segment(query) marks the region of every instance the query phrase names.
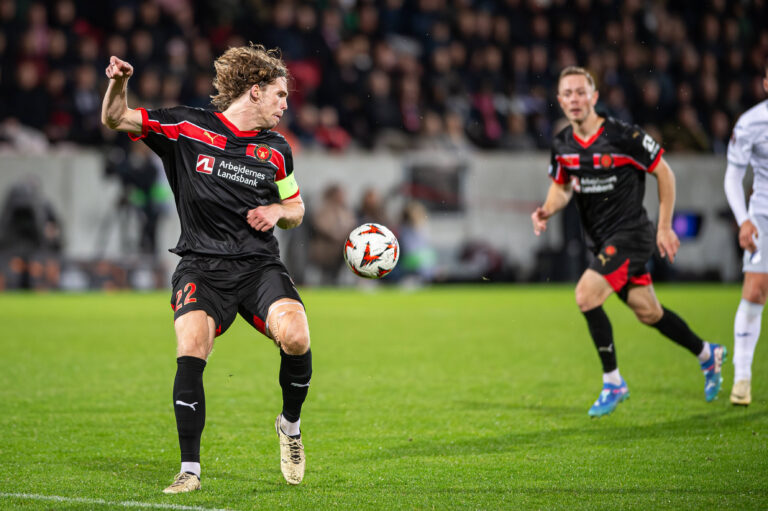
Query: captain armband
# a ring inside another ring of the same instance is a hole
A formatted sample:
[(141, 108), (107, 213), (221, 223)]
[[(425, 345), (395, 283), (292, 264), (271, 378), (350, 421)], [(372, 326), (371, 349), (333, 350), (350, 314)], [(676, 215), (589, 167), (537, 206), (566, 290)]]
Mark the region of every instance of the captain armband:
[(292, 197), (298, 192), (299, 188), (297, 183), (293, 174), (291, 174), (282, 179), (275, 182), (278, 187), (279, 196), (281, 200)]

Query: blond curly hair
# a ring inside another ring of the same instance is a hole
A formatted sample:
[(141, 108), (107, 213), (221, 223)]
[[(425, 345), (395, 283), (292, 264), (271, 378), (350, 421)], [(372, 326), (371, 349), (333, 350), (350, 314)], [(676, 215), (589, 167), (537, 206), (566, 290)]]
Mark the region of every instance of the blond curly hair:
[(213, 105), (221, 111), (225, 110), (254, 84), (264, 87), (281, 77), (289, 78), (289, 74), (286, 66), (282, 59), (280, 50), (276, 48), (267, 50), (263, 45), (250, 43), (249, 46), (234, 47), (226, 50), (214, 63), (216, 74), (213, 84), (218, 93), (211, 96)]

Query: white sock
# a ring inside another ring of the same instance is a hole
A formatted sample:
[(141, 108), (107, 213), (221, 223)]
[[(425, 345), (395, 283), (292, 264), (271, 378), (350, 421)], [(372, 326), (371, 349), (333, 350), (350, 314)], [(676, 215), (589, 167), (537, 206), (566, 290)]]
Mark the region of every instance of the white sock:
[(700, 363), (704, 363), (706, 362), (710, 359), (711, 355), (711, 350), (710, 343), (705, 341), (704, 344), (702, 351), (697, 355), (697, 357)]
[(603, 374), (603, 383), (609, 383), (617, 386), (621, 384), (622, 378), (619, 372), (618, 368), (614, 370)]
[(184, 473), (185, 472), (189, 472), (194, 474), (200, 477), (201, 471), (201, 467), (199, 462), (181, 462), (181, 468), (180, 472)]
[(751, 366), (756, 345), (758, 341), (761, 329), (761, 317), (763, 309), (762, 305), (750, 302), (742, 298), (736, 313), (734, 324), (734, 354), (733, 361), (735, 370), (734, 373), (734, 382), (741, 380), (751, 380)]
[(290, 436), (295, 436), (300, 434), (300, 418), (295, 422), (290, 422), (281, 415), (280, 426), (281, 430), (286, 434)]

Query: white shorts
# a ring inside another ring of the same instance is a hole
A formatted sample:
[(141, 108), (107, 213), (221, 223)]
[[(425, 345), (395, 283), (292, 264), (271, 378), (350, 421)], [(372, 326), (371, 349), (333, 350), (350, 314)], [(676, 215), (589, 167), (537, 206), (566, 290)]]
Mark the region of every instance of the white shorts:
[(745, 250), (743, 260), (743, 272), (764, 273), (768, 273), (768, 216), (762, 215), (751, 215), (750, 219), (756, 227), (758, 231), (758, 236), (756, 241), (757, 249), (754, 253)]

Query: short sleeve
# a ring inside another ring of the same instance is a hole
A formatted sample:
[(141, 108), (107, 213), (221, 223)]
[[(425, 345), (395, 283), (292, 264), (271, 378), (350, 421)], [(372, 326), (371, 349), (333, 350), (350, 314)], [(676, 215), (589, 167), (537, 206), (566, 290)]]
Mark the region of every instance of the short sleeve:
[(749, 163), (752, 152), (752, 137), (747, 125), (741, 118), (734, 127), (727, 151), (727, 159), (730, 164), (740, 167), (746, 167)]
[(292, 151), (289, 144), (286, 142), (277, 146), (272, 149), (271, 163), (276, 166), (275, 182), (278, 188), (279, 195), (281, 200), (291, 199), (299, 196), (300, 192), (298, 184), (295, 178), (294, 171)]
[(630, 131), (623, 138), (625, 145), (624, 149), (630, 159), (629, 163), (641, 170), (651, 173), (658, 164), (664, 151), (660, 144), (641, 128), (638, 126), (632, 126)]
[[(550, 163), (548, 171), (549, 176), (555, 183), (562, 184), (567, 184), (569, 177), (566, 167), (567, 162), (565, 161), (566, 157), (560, 155), (553, 149), (551, 153)], [(577, 161), (578, 159), (578, 155), (576, 155)]]
[(171, 108), (153, 109), (149, 110), (142, 108), (138, 109), (142, 116), (142, 129), (141, 134), (137, 135), (129, 134), (130, 140), (142, 140), (156, 153), (162, 157), (169, 152), (178, 140), (181, 125), (186, 119), (186, 107), (175, 107)]

